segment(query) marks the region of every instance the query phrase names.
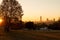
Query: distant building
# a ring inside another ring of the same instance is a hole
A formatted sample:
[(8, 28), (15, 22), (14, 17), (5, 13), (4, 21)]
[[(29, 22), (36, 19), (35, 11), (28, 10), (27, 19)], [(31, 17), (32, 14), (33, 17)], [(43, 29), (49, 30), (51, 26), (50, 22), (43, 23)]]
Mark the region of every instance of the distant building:
[(47, 20), (46, 18), (47, 22), (49, 21), (48, 17)]
[(40, 16), (40, 22), (42, 22), (42, 16)]
[(59, 16), (58, 21), (60, 21), (60, 17)]
[(47, 17), (45, 24), (46, 23), (48, 25), (53, 23), (55, 20), (55, 18), (53, 21), (48, 19)]
[(55, 18), (54, 17), (53, 22), (55, 22)]

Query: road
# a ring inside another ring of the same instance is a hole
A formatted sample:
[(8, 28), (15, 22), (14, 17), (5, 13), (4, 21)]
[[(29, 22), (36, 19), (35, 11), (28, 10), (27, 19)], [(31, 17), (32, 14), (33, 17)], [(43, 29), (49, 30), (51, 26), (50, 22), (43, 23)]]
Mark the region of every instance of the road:
[(60, 32), (44, 32), (46, 31), (42, 32), (44, 31), (39, 31), (27, 30), (12, 30), (9, 32), (4, 32), (4, 28), (2, 27), (0, 27), (0, 40), (60, 40)]

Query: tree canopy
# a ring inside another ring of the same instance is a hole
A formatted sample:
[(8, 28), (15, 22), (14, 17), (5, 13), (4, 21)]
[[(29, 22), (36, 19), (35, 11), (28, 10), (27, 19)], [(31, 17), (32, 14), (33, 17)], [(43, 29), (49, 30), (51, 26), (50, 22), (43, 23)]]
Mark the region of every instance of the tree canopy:
[(3, 0), (0, 6), (0, 15), (4, 16), (15, 17), (22, 17), (23, 13), (22, 15), (23, 12), (22, 7), (18, 2), (19, 1), (13, 0)]

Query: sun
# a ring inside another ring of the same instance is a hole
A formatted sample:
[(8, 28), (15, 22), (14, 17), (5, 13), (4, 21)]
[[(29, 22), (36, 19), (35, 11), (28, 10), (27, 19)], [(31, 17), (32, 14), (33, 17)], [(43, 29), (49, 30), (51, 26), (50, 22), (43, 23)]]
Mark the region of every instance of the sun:
[(0, 23), (4, 22), (3, 21), (3, 19), (0, 19)]

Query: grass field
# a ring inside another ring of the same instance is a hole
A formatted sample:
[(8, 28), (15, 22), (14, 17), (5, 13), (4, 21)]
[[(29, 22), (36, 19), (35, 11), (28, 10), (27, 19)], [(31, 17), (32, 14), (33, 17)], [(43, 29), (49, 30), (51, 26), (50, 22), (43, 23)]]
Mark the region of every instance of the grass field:
[(57, 30), (51, 31), (43, 31), (31, 30), (12, 30), (12, 31), (7, 33), (7, 36), (8, 34), (11, 39), (12, 40), (60, 40), (60, 31), (59, 30), (55, 31)]

